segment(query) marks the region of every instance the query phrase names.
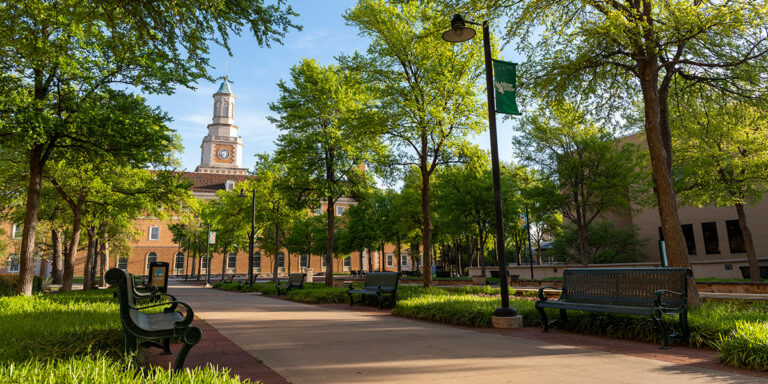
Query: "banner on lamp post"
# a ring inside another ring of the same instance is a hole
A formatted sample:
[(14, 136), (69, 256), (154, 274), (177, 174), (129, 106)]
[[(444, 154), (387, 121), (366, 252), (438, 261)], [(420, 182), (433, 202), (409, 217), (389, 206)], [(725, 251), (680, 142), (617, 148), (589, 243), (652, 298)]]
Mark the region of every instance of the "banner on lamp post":
[(493, 60), (494, 76), (494, 81), (496, 112), (514, 115), (520, 115), (516, 101), (516, 93), (517, 89), (516, 78), (516, 63), (507, 62), (498, 60)]
[(209, 244), (215, 244), (216, 240), (216, 233), (215, 231), (211, 231), (209, 234), (208, 241)]

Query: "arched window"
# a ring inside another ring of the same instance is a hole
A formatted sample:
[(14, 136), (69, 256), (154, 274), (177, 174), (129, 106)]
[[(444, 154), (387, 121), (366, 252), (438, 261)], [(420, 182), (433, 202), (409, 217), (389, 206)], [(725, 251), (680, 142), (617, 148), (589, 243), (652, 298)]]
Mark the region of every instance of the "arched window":
[(127, 268), (128, 262), (128, 258), (126, 257), (120, 257), (118, 260), (117, 268), (119, 269), (126, 270)]
[(229, 105), (228, 101), (225, 100), (223, 106), (223, 111), (222, 116), (229, 116)]
[(231, 253), (228, 255), (227, 264), (227, 269), (231, 271), (235, 271), (236, 269), (237, 261), (237, 257), (236, 253)]
[(157, 254), (154, 252), (150, 252), (147, 256), (146, 272), (147, 271), (149, 271), (149, 267), (151, 263), (153, 263), (157, 261)]
[(261, 256), (260, 252), (255, 252), (253, 255), (253, 267), (255, 272), (261, 272)]
[(181, 274), (184, 270), (185, 256), (183, 253), (180, 252), (176, 254), (175, 259), (175, 264), (174, 268), (175, 268), (177, 274)]
[(214, 116), (218, 116), (220, 115), (221, 101), (216, 101), (214, 107)]
[(235, 181), (231, 180), (227, 180), (225, 185), (225, 189), (228, 191), (233, 190), (235, 186)]

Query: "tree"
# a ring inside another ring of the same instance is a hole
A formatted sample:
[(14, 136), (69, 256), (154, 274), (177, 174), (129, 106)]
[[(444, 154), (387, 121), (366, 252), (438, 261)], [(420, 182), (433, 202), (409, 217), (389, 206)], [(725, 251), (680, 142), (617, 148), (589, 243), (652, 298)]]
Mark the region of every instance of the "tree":
[[(587, 234), (590, 258), (592, 263), (629, 263), (642, 261), (645, 257), (644, 249), (646, 240), (639, 237), (635, 226), (623, 227), (616, 227), (610, 222), (599, 222), (589, 227)], [(572, 227), (566, 229), (553, 243), (549, 252), (557, 259), (561, 261), (581, 261), (579, 232)]]
[(679, 219), (672, 175), (673, 152), (669, 118), (669, 91), (674, 79), (679, 77), (705, 85), (712, 92), (752, 97), (764, 87), (765, 79), (758, 74), (764, 71), (768, 54), (768, 38), (763, 27), (768, 24), (768, 9), (766, 3), (743, 0), (724, 2), (677, 0), (668, 1), (650, 0), (625, 1), (601, 0), (594, 1), (574, 0), (555, 2), (543, 0), (471, 0), (472, 8), (488, 11), (490, 17), (504, 17), (509, 38), (519, 38), (518, 51), (528, 56), (521, 68), (521, 90), (559, 100), (576, 99), (592, 105), (589, 109), (609, 119), (615, 118), (615, 105), (623, 105), (625, 109), (638, 100), (643, 106), (644, 124), (661, 224), (671, 266), (688, 267), (689, 263)]
[(761, 202), (768, 190), (768, 115), (765, 110), (743, 102), (715, 97), (696, 86), (677, 94), (675, 101), (677, 108), (673, 108), (672, 121), (673, 147), (677, 154), (674, 165), (680, 176), (678, 188), (682, 201), (686, 204), (699, 207), (711, 204), (722, 207), (727, 206), (735, 207), (749, 265), (751, 281), (760, 282), (760, 274), (751, 231), (748, 224), (744, 206)]
[(483, 107), (478, 96), (482, 88), (477, 80), (483, 72), (482, 57), (483, 50), (478, 39), (464, 44), (449, 44), (442, 40), (438, 31), (445, 29), (442, 21), (448, 18), (435, 1), (385, 3), (378, 0), (362, 0), (344, 15), (348, 23), (358, 28), (362, 34), (372, 40), (365, 57), (357, 56), (343, 58), (344, 64), (364, 73), (370, 83), (376, 85), (381, 110), (387, 123), (387, 136), (397, 159), (397, 164), (417, 167), (421, 180), (422, 242), (424, 266), (424, 287), (432, 286), (432, 224), (430, 210), (431, 177), (438, 166), (458, 161), (473, 150), (466, 137), (479, 132), (484, 128)]
[(355, 190), (369, 183), (363, 168), (365, 164), (374, 162), (385, 152), (380, 140), (379, 123), (373, 105), (374, 101), (368, 85), (354, 73), (334, 65), (322, 66), (312, 59), (306, 59), (291, 69), (291, 86), (282, 81), (278, 85), (280, 92), (279, 100), (270, 104), (270, 109), (280, 115), (269, 119), (284, 133), (278, 138), (276, 156), (286, 165), (291, 183), (290, 188), (306, 206), (319, 206), (322, 202), (326, 203), (327, 218), (326, 285), (333, 286), (333, 264), (335, 203), (341, 196), (351, 196)]
[(109, 131), (90, 132), (86, 126), (77, 123), (77, 115), (89, 112), (92, 106), (104, 101), (110, 88), (130, 85), (145, 92), (171, 94), (176, 85), (190, 87), (200, 79), (213, 80), (208, 72), (210, 41), (229, 49), (228, 41), (232, 34), (237, 35), (248, 25), (260, 46), (279, 41), (293, 25), (290, 18), (296, 14), (280, 1), (274, 5), (264, 5), (262, 0), (243, 0), (215, 3), (205, 3), (200, 1), (174, 2), (169, 1), (116, 3), (71, 1), (42, 2), (29, 0), (4, 3), (0, 8), (2, 44), (0, 86), (0, 133), (1, 145), (11, 146), (23, 152), (29, 176), (26, 191), (26, 209), (21, 248), (19, 294), (31, 295), (32, 286), (33, 255), (40, 192), (45, 167), (61, 153), (82, 148), (110, 152), (108, 148), (98, 147), (98, 139)]
[(601, 213), (619, 209), (630, 209), (630, 203), (642, 186), (643, 174), (641, 170), (639, 152), (635, 144), (617, 142), (616, 137), (609, 131), (599, 126), (572, 105), (564, 104), (555, 104), (548, 107), (546, 112), (529, 114), (521, 122), (521, 135), (515, 139), (515, 143), (525, 162), (538, 168), (543, 179), (533, 198), (544, 201), (546, 205), (558, 207), (563, 216), (574, 225), (578, 233), (581, 263), (586, 267), (589, 262), (588, 228)]

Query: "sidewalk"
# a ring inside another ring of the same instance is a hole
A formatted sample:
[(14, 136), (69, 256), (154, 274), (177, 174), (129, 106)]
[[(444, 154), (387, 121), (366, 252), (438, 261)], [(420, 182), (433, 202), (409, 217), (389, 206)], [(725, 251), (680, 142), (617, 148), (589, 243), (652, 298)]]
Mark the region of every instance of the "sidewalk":
[[(321, 306), (308, 305), (246, 293), (229, 292), (186, 286), (173, 286), (171, 292), (194, 308), (196, 314), (246, 351), (292, 383), (534, 383), (560, 382), (575, 383), (766, 383), (768, 379), (721, 369), (710, 369), (685, 359), (662, 359), (637, 356), (624, 352), (615, 354), (612, 345), (627, 345), (606, 342), (607, 348), (601, 350), (568, 342), (561, 343), (556, 336), (544, 341), (529, 330), (522, 330), (517, 338), (512, 331), (497, 332), (454, 327), (361, 311), (350, 311)], [(664, 356), (674, 356), (674, 350), (657, 352)], [(642, 343), (642, 348), (656, 348)], [(197, 352), (193, 348), (190, 358)]]

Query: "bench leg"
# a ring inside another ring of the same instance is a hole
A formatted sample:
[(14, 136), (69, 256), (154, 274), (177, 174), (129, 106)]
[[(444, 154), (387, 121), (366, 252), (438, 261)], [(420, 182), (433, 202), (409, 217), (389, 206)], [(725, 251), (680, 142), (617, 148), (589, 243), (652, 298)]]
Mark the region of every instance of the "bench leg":
[(350, 301), (350, 306), (353, 306), (354, 302), (354, 301), (353, 297), (351, 293), (348, 293), (348, 294)]
[(128, 332), (124, 332), (124, 345), (126, 354), (128, 354), (134, 352), (138, 350), (138, 341), (136, 337), (132, 334)]
[(565, 309), (560, 309), (560, 323), (562, 323), (564, 325), (568, 323), (568, 319), (567, 312)]
[(536, 308), (539, 312), (541, 316), (541, 320), (543, 325), (543, 332), (547, 332), (549, 328), (549, 324), (547, 315), (543, 307), (536, 306)]
[(162, 350), (164, 351), (160, 354), (163, 355), (167, 355), (171, 354), (170, 347), (170, 338), (165, 338), (167, 339), (163, 339), (162, 346)]
[(662, 344), (661, 349), (669, 349), (669, 334), (667, 330), (666, 324), (664, 323), (661, 311), (657, 311), (651, 316), (656, 323), (660, 330), (662, 334)]
[(378, 300), (378, 308), (380, 311), (383, 307), (383, 301), (382, 294), (378, 292), (376, 296)]
[(196, 327), (189, 327), (185, 332), (183, 336), (184, 344), (178, 354), (173, 368), (175, 372), (182, 371), (186, 358), (192, 347), (200, 341), (202, 337), (202, 333), (200, 329)]

